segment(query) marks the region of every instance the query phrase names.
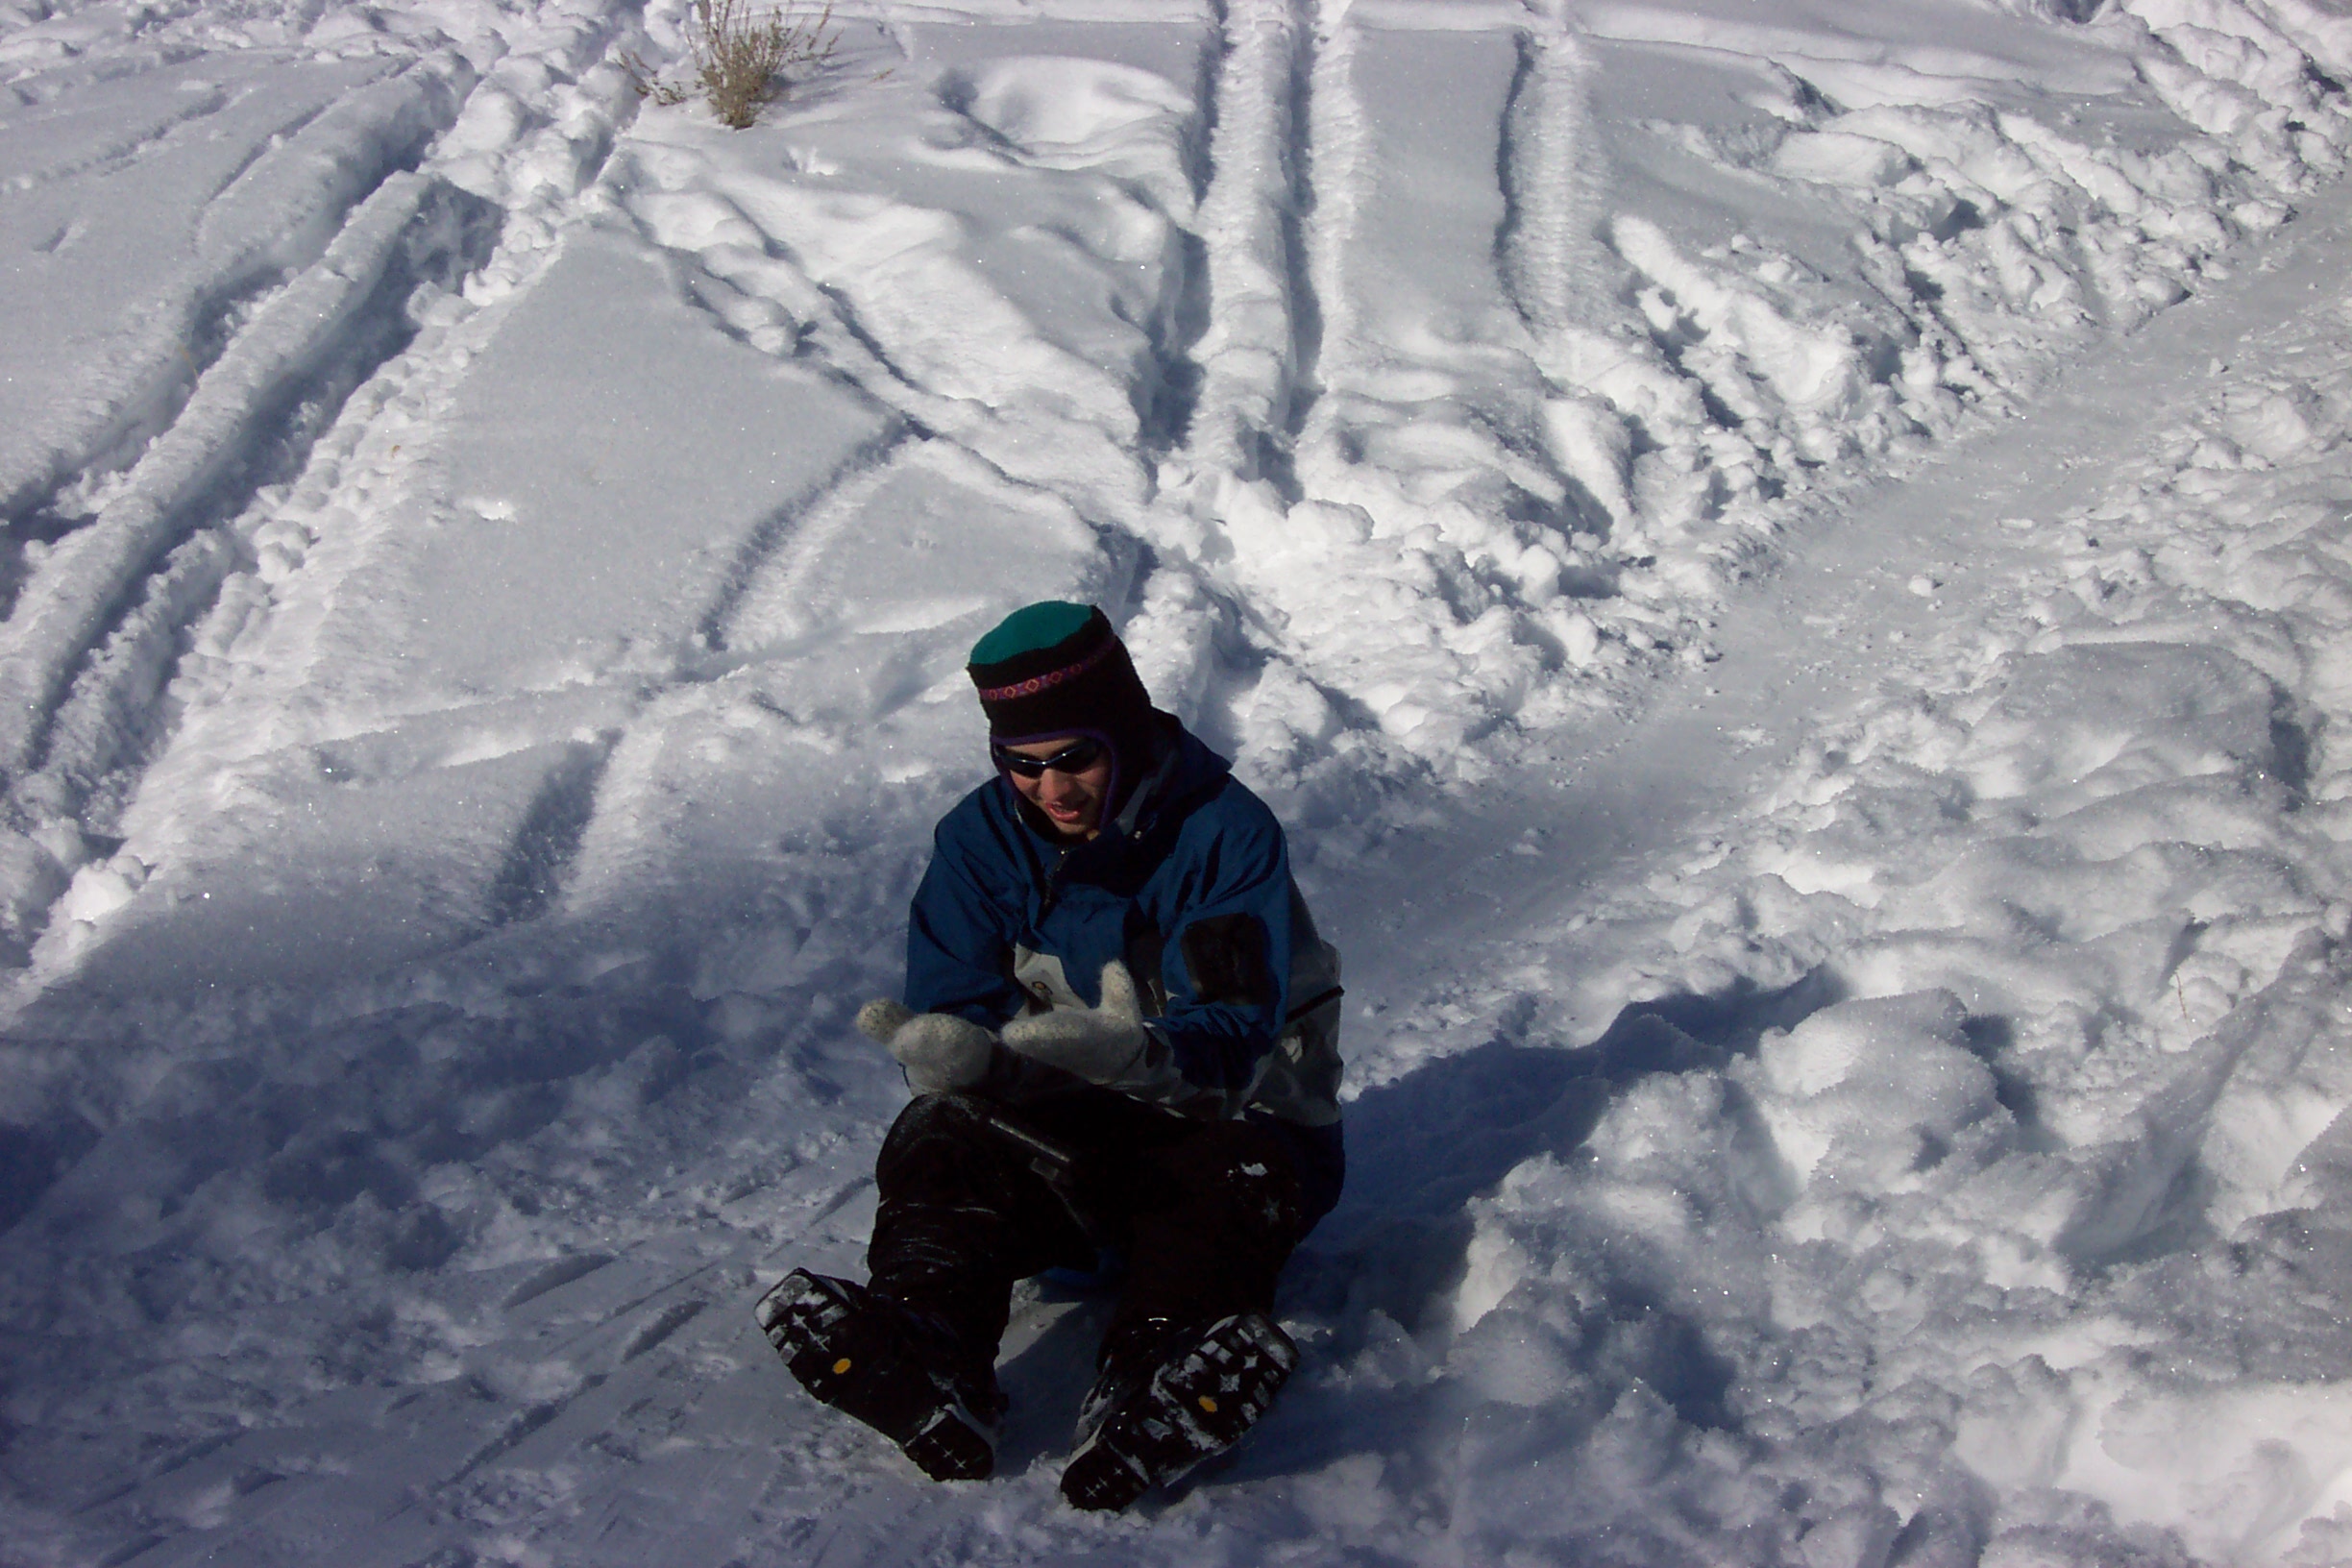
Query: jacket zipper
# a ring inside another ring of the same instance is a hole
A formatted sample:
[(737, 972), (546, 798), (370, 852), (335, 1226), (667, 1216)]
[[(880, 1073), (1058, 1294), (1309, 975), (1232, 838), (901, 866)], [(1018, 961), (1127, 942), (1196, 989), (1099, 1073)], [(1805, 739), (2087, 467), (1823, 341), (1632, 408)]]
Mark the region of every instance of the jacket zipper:
[(1073, 851), (1063, 850), (1051, 869), (1046, 871), (1041, 880), (1041, 902), (1038, 919), (1041, 935), (1043, 921), (1049, 918), (1058, 902), (1063, 877)]

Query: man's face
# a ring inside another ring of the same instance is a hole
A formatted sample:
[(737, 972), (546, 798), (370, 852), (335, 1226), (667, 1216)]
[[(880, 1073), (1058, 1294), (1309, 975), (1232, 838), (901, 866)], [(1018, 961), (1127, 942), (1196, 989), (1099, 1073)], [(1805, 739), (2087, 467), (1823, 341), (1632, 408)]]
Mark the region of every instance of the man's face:
[[(1035, 806), (1063, 836), (1091, 840), (1097, 833), (1111, 783), (1114, 759), (1104, 750), (1080, 772), (1049, 767), (1033, 778), (1010, 769), (1005, 772), (1020, 796)], [(1082, 738), (1072, 735), (1002, 747), (1008, 753), (1032, 758), (1050, 758), (1079, 744)]]

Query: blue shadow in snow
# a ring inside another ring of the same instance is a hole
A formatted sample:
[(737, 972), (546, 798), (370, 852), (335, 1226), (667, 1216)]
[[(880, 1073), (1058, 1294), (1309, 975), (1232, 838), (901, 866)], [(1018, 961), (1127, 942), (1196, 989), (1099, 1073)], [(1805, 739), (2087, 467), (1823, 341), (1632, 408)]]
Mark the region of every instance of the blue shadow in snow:
[[(1369, 1342), (1375, 1311), (1413, 1334), (1437, 1326), (1464, 1275), (1473, 1224), (1468, 1205), (1525, 1161), (1543, 1154), (1566, 1160), (1585, 1142), (1612, 1100), (1651, 1074), (1718, 1069), (1753, 1051), (1769, 1030), (1787, 1029), (1840, 998), (1834, 982), (1819, 970), (1790, 986), (1770, 990), (1743, 982), (1713, 994), (1683, 993), (1627, 1006), (1601, 1036), (1582, 1048), (1534, 1044), (1504, 1037), (1435, 1062), (1359, 1097), (1346, 1111), (1350, 1179), (1340, 1205), (1294, 1258), (1284, 1280), (1283, 1311), (1331, 1330), (1311, 1353), (1329, 1361), (1345, 1361)], [(1612, 1278), (1605, 1299), (1587, 1311), (1580, 1354), (1597, 1379), (1614, 1384), (1637, 1376), (1692, 1426), (1723, 1428), (1731, 1371), (1668, 1292)], [(1367, 1388), (1344, 1384), (1305, 1390), (1220, 1471), (1237, 1477), (1309, 1472), (1357, 1451), (1388, 1451), (1399, 1429), (1429, 1417), (1423, 1402), (1455, 1396), (1424, 1386)]]

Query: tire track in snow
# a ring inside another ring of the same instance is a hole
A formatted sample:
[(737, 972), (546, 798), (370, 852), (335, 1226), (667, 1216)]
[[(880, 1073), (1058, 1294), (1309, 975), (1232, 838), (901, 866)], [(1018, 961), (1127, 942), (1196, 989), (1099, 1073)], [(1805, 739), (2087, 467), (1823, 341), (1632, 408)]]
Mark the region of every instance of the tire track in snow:
[(1233, 488), (1261, 483), (1286, 500), (1298, 495), (1293, 445), (1319, 390), (1314, 380), (1326, 328), (1311, 268), (1311, 230), (1316, 204), (1311, 126), (1318, 44), (1312, 0), (1223, 0), (1217, 10), (1220, 54), (1204, 77), (1206, 138), (1194, 223), (1205, 271), (1205, 322), (1171, 380), (1192, 381), (1183, 447), (1161, 464), (1150, 536), (1157, 557), (1137, 587), (1138, 611), (1126, 633), (1164, 702), (1188, 705), (1201, 731), (1232, 750), (1243, 745), (1243, 710), (1266, 676), (1266, 654), (1281, 637), (1229, 576), (1234, 545), (1222, 515)]
[[(32, 169), (20, 169), (11, 177), (10, 194), (20, 195), (83, 175), (114, 173), (133, 164), (144, 153), (163, 145), (197, 122), (216, 113), (230, 101), (215, 85), (207, 84), (204, 90), (184, 88), (177, 102), (152, 106), (161, 111), (148, 120), (127, 128), (119, 139), (77, 157), (71, 155)], [(286, 125), (282, 134), (292, 135), (317, 118), (315, 111)], [(254, 157), (263, 156), (267, 148), (257, 148)], [(252, 159), (235, 171), (241, 174)]]
[(434, 183), (415, 174), (393, 173), (359, 202), (319, 260), (267, 302), (199, 376), (187, 404), (131, 470), (120, 491), (91, 523), (57, 541), (20, 592), (14, 613), (0, 633), (0, 772), (21, 773), (33, 760), (70, 674), (120, 610), (132, 586), (166, 550), (198, 526), (202, 508), (219, 502), (305, 382), (314, 378), (365, 323), (413, 230), (429, 229), (437, 215)]
[[(864, 320), (852, 293), (836, 280), (819, 279), (794, 251), (790, 227), (764, 210), (752, 181), (740, 174), (698, 163), (691, 180), (672, 166), (631, 167), (627, 179), (656, 187), (657, 195), (624, 204), (638, 235), (669, 258), (682, 299), (702, 312), (716, 330), (747, 347), (834, 380), (893, 412), (894, 422), (879, 438), (847, 453), (831, 481), (753, 529), (697, 627), (702, 647), (716, 656), (729, 653), (747, 597), (763, 578), (782, 572), (788, 598), (826, 544), (848, 527), (912, 447), (943, 441), (977, 469), (976, 479), (1018, 495), (1066, 502), (1049, 485), (1010, 472), (969, 438), (992, 415), (970, 400), (942, 393), (894, 358), (882, 335)], [(706, 679), (740, 661), (721, 657), (701, 663), (684, 678)], [(756, 247), (742, 241), (746, 232), (759, 236)]]
[[(410, 353), (455, 354), (454, 373), (479, 343), (441, 330), (478, 312), (455, 293), (462, 283), (492, 307), (526, 294), (553, 257), (555, 232), (577, 216), (613, 146), (612, 112), (598, 111), (597, 70), (628, 18), (601, 14), (570, 26), (515, 22), (525, 45), (432, 110), (427, 145), (353, 208), (316, 263), (269, 296), (201, 371), (193, 394), (92, 522), (57, 541), (0, 632), (0, 775), (8, 788), (0, 864), (0, 957), (18, 962), (37, 949), (77, 868), (120, 846), (113, 821), (188, 721), (187, 703), (221, 695), (206, 685), (166, 697), (192, 651), (213, 666), (257, 617), (333, 587), (305, 577), (325, 519), (363, 520), (404, 471), (397, 438), (367, 443), (352, 420), (404, 423), (431, 371)], [(494, 915), (539, 907), (563, 870), (548, 857), (577, 833), (548, 836), (536, 813), (526, 823), (495, 885)], [(306, 677), (310, 661), (296, 648), (264, 684)], [(437, 317), (411, 319), (407, 309), (420, 289), (436, 296)], [(306, 519), (285, 506), (287, 491), (323, 502)], [(135, 889), (149, 868), (135, 861), (115, 865)], [(233, 747), (250, 756), (273, 724)], [(492, 147), (469, 116), (502, 129)], [(541, 105), (518, 110), (513, 86)], [(32, 975), (20, 1000), (46, 982)], [(627, 96), (603, 90), (609, 108)]]
[(1576, 298), (1599, 280), (1579, 276), (1577, 232), (1589, 218), (1581, 189), (1579, 127), (1587, 61), (1573, 37), (1556, 21), (1532, 25), (1519, 34), (1519, 65), (1506, 109), (1497, 172), (1506, 204), (1505, 223), (1496, 242), (1497, 267), (1508, 297), (1531, 331), (1555, 332), (1570, 321)]
[(159, 743), (158, 702), (189, 628), (217, 601), (223, 581), (246, 559), (230, 525), (265, 487), (292, 478), (351, 392), (398, 353), (410, 334), (399, 303), (416, 285), (451, 286), (479, 259), (482, 233), (478, 202), (426, 176), (397, 174), (367, 200), (319, 263), (278, 294), (208, 371), (179, 419), (133, 471), (122, 494), (87, 527), (57, 542), (0, 638), (0, 774), (8, 775), (11, 825), (77, 824), (99, 791), (127, 792), (128, 778)]
[[(1332, 765), (1331, 742), (1340, 731), (1372, 742), (1378, 777), (1454, 769), (1498, 725), (1553, 722), (1604, 701), (1559, 673), (1592, 664), (1601, 636), (1575, 601), (1607, 581), (1593, 561), (1603, 509), (1561, 465), (1552, 426), (1557, 395), (1511, 282), (1546, 293), (1546, 314), (1564, 315), (1582, 280), (1556, 265), (1574, 245), (1591, 180), (1562, 180), (1585, 157), (1574, 50), (1538, 49), (1528, 28), (1432, 29), (1327, 0), (1291, 10), (1290, 98), (1263, 121), (1279, 138), (1280, 187), (1261, 180), (1254, 208), (1241, 204), (1223, 150), (1204, 215), (1225, 195), (1256, 230), (1220, 271), (1239, 284), (1212, 288), (1216, 316), (1204, 351), (1204, 428), (1192, 473), (1168, 487), (1213, 538), (1194, 585), (1159, 588), (1172, 608), (1204, 595), (1217, 601), (1238, 650), (1207, 678), (1228, 714), (1211, 732), (1287, 772), (1351, 791), (1369, 781)], [(1259, 374), (1252, 402), (1229, 394), (1244, 378), (1219, 375), (1221, 356)], [(1532, 167), (1511, 167), (1527, 122), (1538, 124)], [(1418, 100), (1441, 83), (1445, 110)], [(1284, 259), (1279, 291), (1267, 282), (1274, 255)], [(1561, 91), (1531, 88), (1537, 77), (1557, 79)]]
[(853, 453), (831, 483), (799, 506), (770, 520), (754, 532), (701, 621), (701, 634), (712, 654), (730, 652), (745, 600), (764, 572), (779, 574), (782, 584), (770, 597), (797, 607), (809, 602), (804, 590), (825, 547), (857, 522), (867, 502), (890, 480), (894, 464), (919, 437), (901, 426), (875, 444)]
[[(715, 243), (698, 247), (653, 213), (630, 211), (632, 226), (644, 240), (669, 258), (682, 299), (701, 311), (716, 331), (754, 351), (818, 371), (891, 410), (895, 418), (875, 439), (846, 452), (834, 474), (806, 496), (762, 522), (747, 535), (696, 626), (700, 647), (713, 657), (684, 678), (708, 678), (733, 662), (726, 659), (744, 601), (762, 576), (784, 562), (788, 581), (798, 582), (821, 546), (855, 522), (861, 505), (885, 482), (892, 465), (909, 446), (936, 438), (938, 427), (961, 422), (952, 402), (930, 391), (892, 361), (841, 289), (820, 284), (773, 235), (756, 256), (740, 244)], [(709, 229), (714, 210), (757, 232), (761, 226), (741, 206), (722, 196), (698, 191), (697, 218)], [(801, 352), (804, 339), (821, 351), (813, 357)]]
[[(884, 469), (899, 443), (928, 435), (930, 422), (970, 424), (990, 414), (977, 401), (945, 397), (919, 385), (874, 349), (878, 337), (859, 321), (849, 294), (813, 282), (781, 241), (715, 248), (687, 242), (639, 200), (633, 165), (604, 182), (594, 197), (599, 220), (625, 214), (671, 257), (681, 293), (731, 338), (778, 358), (844, 360), (813, 367), (900, 414), (887, 440), (865, 444), (828, 483), (854, 482), (869, 469)], [(362, 567), (371, 552), (364, 535), (404, 482), (392, 431), (416, 415), (429, 426), (433, 397), (426, 382), (446, 390), (453, 379), (423, 366), (407, 387), (387, 387), (392, 404), (361, 466), (375, 469), (303, 509), (310, 516), (350, 512), (358, 522), (335, 538), (293, 541), (297, 572), (260, 611), (268, 649), (256, 642), (233, 650), (231, 699), (276, 737), (277, 757), (264, 755), (270, 743), (233, 734), (233, 723), (208, 723), (211, 742), (233, 747), (233, 759), (254, 759), (252, 768), (230, 767), (267, 790), (269, 767), (302, 763), (286, 745), (316, 738), (318, 693), (303, 691), (314, 663), (316, 616), (331, 614), (336, 575)], [(660, 730), (676, 705), (690, 708), (706, 699), (689, 695), (671, 705), (661, 698), (679, 685), (706, 683), (730, 664), (681, 649), (677, 668), (612, 695), (612, 707), (588, 721), (613, 737), (606, 764), (585, 795), (551, 788), (528, 812), (489, 885), (488, 911), (493, 926), (528, 919), (559, 901), (570, 907), (566, 890), (582, 875), (581, 855), (587, 853), (589, 882), (606, 833), (596, 824), (610, 817), (623, 839), (639, 801), (629, 791), (641, 748), (631, 744), (643, 732)], [(737, 551), (715, 600), (699, 616), (704, 642), (726, 643), (739, 602), (754, 582), (770, 576), (774, 556), (804, 530), (811, 508), (843, 507), (820, 489), (773, 517)], [(506, 248), (467, 295), (504, 306), (528, 288), (527, 263), (550, 250), (552, 232), (568, 219), (568, 209), (553, 205), (542, 212), (509, 214)], [(490, 104), (511, 121), (510, 95), (496, 73), (451, 139), (449, 166), (478, 159)], [(489, 335), (456, 302), (436, 302), (436, 325), (448, 327), (453, 353), (461, 342), (478, 352)], [(522, 176), (489, 167), (462, 169), (470, 188), (511, 197)], [(975, 456), (987, 483), (1021, 494), (1052, 494)], [(680, 192), (655, 191), (712, 208), (723, 221), (726, 203), (697, 177)], [(202, 788), (196, 756), (181, 771), (180, 789)], [(516, 162), (530, 166), (536, 157), (519, 135), (510, 138)], [(142, 835), (168, 852), (172, 834)], [(811, 339), (820, 351), (815, 356), (791, 352)], [(333, 697), (350, 697), (354, 683), (344, 678)], [(139, 870), (127, 864), (119, 870), (136, 885)], [(282, 711), (288, 703), (311, 710), (306, 717)], [(537, 830), (550, 821), (562, 825), (553, 835)], [(639, 137), (629, 152), (644, 152), (648, 143)]]
[[(912, 426), (900, 421), (846, 454), (835, 473), (803, 499), (762, 522), (746, 539), (697, 625), (700, 657), (689, 661), (671, 679), (649, 684), (632, 706), (628, 723), (603, 737), (587, 796), (561, 843), (560, 864), (539, 865), (520, 843), (517, 854), (534, 865), (527, 879), (539, 893), (527, 910), (534, 916), (561, 901), (568, 912), (609, 906), (659, 872), (671, 849), (657, 831), (661, 814), (647, 807), (665, 796), (663, 765), (671, 740), (668, 720), (702, 705), (699, 689), (747, 665), (791, 657), (802, 636), (816, 642), (818, 627), (752, 626), (756, 648), (743, 647), (747, 602), (769, 577), (782, 584), (760, 597), (799, 605), (807, 600), (800, 591), (826, 549), (860, 521), (867, 504), (892, 478), (899, 462), (927, 444)], [(982, 460), (950, 443), (950, 449), (999, 478)]]
[[(1941, 312), (1898, 305), (1888, 312), (1928, 345), (1912, 354), (1902, 329), (1847, 329), (1800, 268), (1785, 298), (1739, 276), (1747, 262), (1680, 253), (1688, 239), (1632, 211), (1605, 226), (1608, 153), (1590, 121), (1596, 57), (1580, 29), (1610, 25), (1544, 0), (1486, 35), (1515, 39), (1518, 57), (1491, 157), (1502, 208), (1488, 283), (1473, 287), (1446, 226), (1478, 219), (1462, 128), (1482, 123), (1494, 60), (1475, 26), (1412, 34), (1408, 14), (1331, 2), (1300, 45), (1310, 90), (1292, 110), (1286, 149), (1307, 264), (1297, 290), (1216, 288), (1195, 472), (1166, 486), (1214, 541), (1192, 579), (1157, 588), (1177, 621), (1206, 597), (1221, 606), (1225, 655), (1192, 654), (1234, 715), (1217, 735), (1265, 757), (1317, 767), (1335, 730), (1371, 731), (1394, 768), (1449, 770), (1466, 753), (1515, 749), (1514, 739), (1625, 700), (1624, 674), (1665, 655), (1704, 663), (1711, 617), (1817, 482), (1806, 475), (1845, 453), (1842, 415), (1867, 453), (1896, 439), (1922, 377), (1966, 383), (1973, 367), (1946, 350)], [(1234, 306), (1288, 306), (1301, 336), (1278, 398), (1265, 372), (1281, 355), (1262, 329), (1240, 356)], [(1409, 98), (1416, 53), (1456, 102), (1434, 114)], [(1268, 431), (1277, 402), (1292, 440), (1267, 444), (1289, 462), (1269, 463), (1230, 432)], [(1218, 378), (1219, 358), (1259, 372), (1255, 410), (1223, 395), (1247, 380)], [(1384, 602), (1349, 585), (1409, 580), (1413, 603)], [(1789, 112), (1809, 127), (1823, 123), (1793, 76)], [(1519, 331), (1496, 330), (1482, 293), (1498, 293)], [(1800, 374), (1814, 360), (1838, 370), (1825, 393)], [(1219, 124), (1217, 182), (1231, 182), (1228, 126)], [(1248, 281), (1213, 248), (1212, 276)], [(1620, 294), (1626, 281), (1644, 290), (1639, 315)], [(1611, 124), (1612, 144), (1651, 134)]]
[(400, 238), (421, 210), (429, 184), (415, 175), (395, 176), (359, 206), (349, 226), (318, 265), (282, 295), (204, 378), (181, 417), (132, 472), (126, 491), (85, 528), (58, 543), (26, 593), (0, 647), (0, 769), (20, 773), (33, 757), (74, 663), (96, 641), (128, 587), (177, 536), (190, 508), (208, 492), (293, 383), (312, 368), (336, 334), (348, 331), (390, 265)]
[(1591, 325), (1610, 296), (1611, 257), (1598, 236), (1605, 171), (1597, 166), (1586, 132), (1591, 59), (1556, 3), (1519, 34), (1520, 65), (1505, 113), (1497, 165), (1507, 214), (1496, 243), (1497, 276), (1531, 336), (1551, 393), (1543, 412), (1553, 456), (1569, 484), (1580, 520), (1604, 534), (1631, 521), (1630, 444), (1623, 425), (1605, 399), (1577, 386), (1562, 361), (1563, 337), (1574, 328)]
[(488, 921), (495, 928), (529, 919), (547, 908), (564, 885), (597, 808), (599, 789), (619, 735), (609, 732), (594, 741), (571, 743), (564, 761), (551, 770), (527, 810), (511, 847), (491, 883), (488, 898)]
[(1301, 136), (1314, 40), (1298, 0), (1231, 0), (1222, 10), (1223, 56), (1213, 78), (1214, 122), (1209, 142), (1210, 176), (1199, 206), (1197, 227), (1207, 248), (1210, 323), (1193, 353), (1200, 375), (1186, 452), (1179, 466), (1212, 486), (1218, 476), (1289, 476), (1288, 444), (1312, 395), (1308, 385), (1320, 319), (1307, 272), (1303, 220), (1311, 202), (1307, 148)]
[(1348, 355), (1360, 326), (1347, 297), (1346, 258), (1358, 225), (1364, 182), (1372, 176), (1363, 159), (1367, 127), (1352, 80), (1359, 27), (1351, 17), (1352, 0), (1317, 0), (1313, 27), (1305, 34), (1298, 70), (1298, 224), (1294, 243), (1302, 318), (1297, 331), (1301, 349), (1297, 377), (1304, 394), (1295, 400), (1286, 431), (1293, 449), (1308, 442), (1310, 424), (1324, 407), (1332, 387), (1328, 367)]
[[(650, 202), (625, 209), (636, 233), (671, 258), (682, 298), (707, 315), (714, 329), (756, 351), (805, 365), (842, 380), (894, 410), (919, 438), (964, 422), (951, 400), (933, 393), (893, 360), (842, 288), (818, 282), (779, 239), (767, 234), (755, 217), (723, 194), (698, 188), (694, 220), (709, 228), (730, 219), (761, 233), (765, 243), (756, 254), (745, 246), (721, 240), (698, 244)], [(819, 351), (814, 356), (800, 353), (803, 339)], [(632, 169), (632, 180), (660, 178)]]
[[(110, 84), (100, 84), (101, 103), (135, 118), (124, 138), (89, 160), (63, 162), (15, 178), (10, 199), (62, 216), (48, 186), (137, 176), (139, 159), (171, 160), (208, 188), (192, 219), (187, 253), (158, 294), (104, 323), (101, 342), (74, 347), (90, 357), (69, 384), (73, 392), (19, 410), (17, 427), (0, 432), (0, 513), (36, 538), (54, 539), (86, 523), (93, 491), (99, 500), (180, 415), (183, 404), (254, 312), (319, 257), (359, 206), (392, 172), (415, 167), (426, 146), (449, 125), (473, 79), (470, 66), (436, 56), (363, 82), (341, 97), (299, 107), (280, 119), (257, 105), (266, 86), (233, 77), (236, 91), (184, 75), (173, 89), (157, 81), (146, 96), (190, 100), (183, 111), (105, 99)], [(102, 193), (34, 248), (51, 257), (95, 235), (119, 242), (132, 238)], [(230, 166), (204, 167), (200, 150), (208, 141), (251, 142)], [(159, 226), (168, 229), (177, 212), (166, 207)], [(37, 115), (25, 129), (36, 137), (42, 127)]]
[[(1580, 579), (1564, 534), (1547, 519), (1574, 491), (1557, 471), (1543, 426), (1551, 389), (1534, 368), (1533, 343), (1513, 333), (1496, 285), (1448, 269), (1519, 272), (1565, 303), (1580, 282), (1552, 265), (1576, 231), (1583, 186), (1558, 187), (1558, 171), (1581, 158), (1580, 94), (1508, 92), (1509, 30), (1419, 32), (1407, 18), (1359, 18), (1348, 0), (1234, 8), (1203, 232), (1209, 237), (1213, 321), (1199, 348), (1203, 376), (1194, 440), (1164, 488), (1209, 537), (1188, 580), (1147, 584), (1143, 631), (1162, 603), (1176, 617), (1206, 596), (1219, 606), (1218, 650), (1193, 653), (1212, 734), (1284, 770), (1325, 768), (1335, 732), (1363, 735), (1386, 753), (1373, 772), (1411, 772), (1461, 754), (1461, 741), (1491, 723), (1482, 710), (1519, 711), (1546, 671), (1590, 654), (1591, 625), (1565, 609), (1556, 580)], [(1439, 191), (1434, 163), (1399, 178), (1387, 162), (1437, 125), (1445, 174), (1483, 182), (1510, 178), (1511, 126), (1499, 126), (1500, 148), (1459, 129), (1541, 109), (1543, 166), (1524, 172), (1531, 190), (1516, 211), (1507, 194)], [(1426, 40), (1446, 57), (1432, 69), (1460, 102), (1457, 126), (1393, 95), (1397, 66)], [(1404, 222), (1448, 233), (1424, 257), (1365, 244), (1365, 231)], [(1573, 82), (1577, 59), (1521, 45), (1519, 84), (1540, 72)], [(1477, 469), (1476, 497), (1467, 508), (1453, 502), (1454, 474)], [(1494, 224), (1492, 244), (1458, 241), (1465, 224)]]

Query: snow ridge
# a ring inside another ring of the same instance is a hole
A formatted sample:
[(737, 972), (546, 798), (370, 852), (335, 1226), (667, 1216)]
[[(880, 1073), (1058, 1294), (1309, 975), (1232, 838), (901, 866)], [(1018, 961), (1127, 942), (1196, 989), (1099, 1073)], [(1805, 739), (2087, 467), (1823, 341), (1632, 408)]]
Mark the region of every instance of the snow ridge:
[(1311, 200), (1304, 184), (1306, 152), (1295, 130), (1313, 34), (1297, 12), (1300, 0), (1229, 0), (1220, 18), (1221, 51), (1214, 82), (1214, 121), (1208, 147), (1209, 176), (1194, 218), (1204, 245), (1212, 322), (1191, 352), (1201, 377), (1184, 457), (1171, 465), (1163, 486), (1182, 488), (1185, 471), (1256, 478), (1286, 468), (1302, 376), (1309, 373), (1311, 306), (1301, 300), (1305, 264), (1298, 230)]

